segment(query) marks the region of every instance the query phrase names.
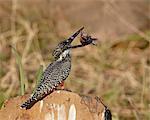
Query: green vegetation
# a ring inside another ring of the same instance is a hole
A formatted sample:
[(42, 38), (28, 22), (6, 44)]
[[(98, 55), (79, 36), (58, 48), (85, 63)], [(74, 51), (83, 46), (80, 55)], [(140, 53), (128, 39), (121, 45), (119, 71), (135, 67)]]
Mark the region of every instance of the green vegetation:
[(25, 91), (25, 76), (22, 64), (20, 56), (14, 47), (12, 47), (14, 53), (16, 58), (17, 64), (19, 69), (19, 73), (20, 77), (19, 76), (20, 82), (20, 91), (21, 95), (24, 95)]
[[(40, 67), (36, 74), (36, 81), (37, 79), (36, 83), (36, 87), (35, 88), (39, 85), (43, 72), (43, 66), (41, 64)], [(35, 90), (35, 89), (34, 88), (34, 90)], [(33, 92), (34, 92), (34, 91), (33, 90)]]

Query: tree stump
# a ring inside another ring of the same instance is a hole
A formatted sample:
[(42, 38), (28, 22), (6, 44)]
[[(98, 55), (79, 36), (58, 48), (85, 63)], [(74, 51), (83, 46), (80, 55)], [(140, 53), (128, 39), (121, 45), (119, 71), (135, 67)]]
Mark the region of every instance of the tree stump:
[(81, 96), (75, 93), (66, 91), (58, 90), (59, 91), (55, 91), (46, 97), (42, 100), (36, 103), (31, 109), (25, 110), (20, 108), (20, 105), (28, 99), (29, 95), (19, 96), (15, 98), (9, 100), (5, 102), (5, 107), (3, 107), (0, 111), (0, 120), (111, 120), (111, 113), (106, 106), (101, 103), (99, 98), (97, 97)]

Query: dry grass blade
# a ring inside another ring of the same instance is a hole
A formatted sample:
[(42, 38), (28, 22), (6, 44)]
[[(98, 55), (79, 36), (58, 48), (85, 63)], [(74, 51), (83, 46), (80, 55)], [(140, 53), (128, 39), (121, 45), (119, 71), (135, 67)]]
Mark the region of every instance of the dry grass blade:
[(15, 53), (16, 60), (18, 65), (20, 77), (20, 83), (21, 91), (21, 95), (24, 95), (25, 91), (25, 81), (24, 83), (25, 79), (25, 76), (23, 68), (21, 61), (21, 58), (19, 54), (16, 49), (12, 46), (11, 45), (14, 55)]
[[(40, 83), (43, 72), (43, 65), (40, 65), (40, 68), (38, 70), (36, 74), (36, 87), (35, 87), (36, 89), (39, 84)], [(34, 90), (33, 93), (35, 90), (34, 88)]]

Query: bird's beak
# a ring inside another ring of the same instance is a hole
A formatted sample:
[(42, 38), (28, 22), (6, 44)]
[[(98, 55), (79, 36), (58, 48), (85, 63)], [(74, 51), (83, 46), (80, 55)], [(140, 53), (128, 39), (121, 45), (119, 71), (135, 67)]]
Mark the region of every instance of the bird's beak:
[(79, 34), (84, 28), (83, 26), (82, 28), (81, 28), (77, 31), (70, 37), (69, 36), (68, 41), (71, 45), (72, 42)]

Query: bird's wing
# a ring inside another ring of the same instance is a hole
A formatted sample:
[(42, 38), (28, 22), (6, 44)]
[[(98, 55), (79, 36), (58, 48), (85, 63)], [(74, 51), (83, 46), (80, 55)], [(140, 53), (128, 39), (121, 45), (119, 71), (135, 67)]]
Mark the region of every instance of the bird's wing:
[(40, 83), (33, 94), (34, 97), (38, 98), (39, 95), (41, 98), (41, 95), (49, 94), (52, 91), (64, 80), (68, 77), (70, 69), (71, 69), (71, 64), (69, 64), (61, 61), (59, 62), (55, 62), (49, 65), (44, 72)]

